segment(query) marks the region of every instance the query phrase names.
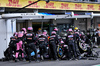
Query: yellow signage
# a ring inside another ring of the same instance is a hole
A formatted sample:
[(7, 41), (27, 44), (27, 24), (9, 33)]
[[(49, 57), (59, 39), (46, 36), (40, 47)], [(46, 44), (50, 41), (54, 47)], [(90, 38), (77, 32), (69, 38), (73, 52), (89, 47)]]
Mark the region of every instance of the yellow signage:
[[(88, 11), (100, 11), (100, 4), (96, 4), (82, 3), (77, 3), (67, 2), (63, 2), (51, 1), (48, 3), (47, 3), (44, 1), (40, 1), (26, 8), (42, 9), (49, 9), (62, 10), (75, 10)], [(0, 7), (15, 7), (13, 8), (17, 7), (15, 8), (21, 8), (27, 5), (36, 1), (38, 0), (0, 0)]]

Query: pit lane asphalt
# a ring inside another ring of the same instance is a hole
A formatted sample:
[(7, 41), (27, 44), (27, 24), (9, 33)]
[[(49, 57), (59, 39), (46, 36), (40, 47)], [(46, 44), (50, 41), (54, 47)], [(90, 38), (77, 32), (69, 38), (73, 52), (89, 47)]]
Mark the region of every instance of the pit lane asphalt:
[[(76, 60), (71, 60), (70, 62), (69, 60), (51, 61), (50, 60), (47, 60), (47, 61), (42, 61), (38, 63), (34, 61), (33, 61), (30, 63), (28, 61), (25, 61), (25, 62), (24, 61), (20, 61), (20, 62), (14, 62), (13, 60), (11, 63), (10, 61), (5, 61), (4, 63), (3, 61), (0, 61), (0, 66), (92, 66), (92, 65), (97, 65), (97, 64), (100, 64), (100, 57), (97, 60), (84, 60), (82, 59), (82, 60), (78, 60), (76, 61)], [(100, 48), (96, 48), (95, 50), (97, 51), (100, 51)], [(99, 53), (100, 54), (100, 53)], [(100, 55), (99, 56), (100, 56)]]

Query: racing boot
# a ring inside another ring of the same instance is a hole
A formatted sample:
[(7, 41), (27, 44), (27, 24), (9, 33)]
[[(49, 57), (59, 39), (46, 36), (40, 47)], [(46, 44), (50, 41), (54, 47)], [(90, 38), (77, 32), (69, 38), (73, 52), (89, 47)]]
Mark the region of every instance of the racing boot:
[(15, 61), (16, 62), (18, 62), (20, 60), (16, 58)]

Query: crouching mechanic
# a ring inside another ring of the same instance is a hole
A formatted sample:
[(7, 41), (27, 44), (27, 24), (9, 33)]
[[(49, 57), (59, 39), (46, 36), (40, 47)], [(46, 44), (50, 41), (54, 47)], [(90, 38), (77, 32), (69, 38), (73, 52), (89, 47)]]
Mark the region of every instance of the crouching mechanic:
[(47, 37), (43, 34), (42, 33), (39, 37), (38, 41), (39, 43), (40, 54), (41, 60), (44, 60), (45, 56), (46, 58), (47, 53), (47, 49), (46, 42), (48, 42)]
[(51, 31), (53, 32), (50, 34), (52, 34), (49, 39), (49, 44), (50, 50), (51, 54), (50, 52), (51, 58), (51, 59), (58, 60), (57, 53), (57, 45), (55, 44), (58, 44), (58, 38), (55, 31)]
[(29, 60), (30, 63), (31, 61), (31, 54), (34, 50), (35, 54), (35, 61), (38, 62), (37, 57), (37, 51), (35, 43), (36, 42), (36, 38), (34, 33), (33, 32), (33, 28), (32, 27), (28, 27), (27, 31), (28, 29), (28, 31), (25, 36), (26, 38), (26, 42), (27, 44), (25, 46), (25, 50)]
[(13, 55), (16, 51), (16, 45), (17, 41), (16, 41), (18, 33), (16, 31), (11, 38), (10, 36), (10, 41), (9, 45), (10, 51), (10, 60), (13, 60)]
[(62, 59), (69, 59), (69, 57), (68, 52), (69, 54), (68, 49), (68, 45), (63, 42), (65, 41), (61, 40), (60, 43), (62, 44), (63, 54), (63, 55)]
[[(18, 56), (19, 55), (19, 52), (22, 52), (22, 58), (23, 58), (23, 60), (25, 60), (25, 58), (24, 58), (23, 41), (24, 41), (24, 39), (25, 38), (24, 35), (25, 35), (25, 32), (26, 31), (25, 28), (22, 28), (21, 31), (18, 32), (18, 37), (16, 41), (18, 42), (16, 44), (17, 45), (17, 49), (16, 49), (16, 59), (15, 59), (15, 62), (19, 61)], [(21, 50), (21, 51), (20, 51)]]

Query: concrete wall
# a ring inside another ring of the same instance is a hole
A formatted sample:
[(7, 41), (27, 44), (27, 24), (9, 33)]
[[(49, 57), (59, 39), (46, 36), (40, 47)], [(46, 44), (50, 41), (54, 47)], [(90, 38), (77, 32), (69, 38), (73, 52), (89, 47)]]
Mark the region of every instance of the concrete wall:
[(91, 27), (91, 19), (87, 19), (87, 29), (88, 31)]
[(95, 28), (99, 27), (98, 26), (99, 23), (100, 25), (100, 17), (96, 17), (94, 18), (95, 20)]
[(57, 19), (55, 20), (56, 19), (52, 20), (52, 21), (54, 25), (61, 24), (72, 23), (72, 20), (74, 19)]
[(98, 24), (99, 22), (100, 24), (100, 17), (95, 17), (95, 18)]
[(94, 28), (95, 30), (98, 26), (97, 22), (97, 18), (94, 18), (93, 22), (94, 20)]
[[(74, 25), (80, 29), (89, 30), (91, 27), (91, 18), (87, 18), (85, 22), (83, 19), (78, 19), (76, 20), (75, 18), (74, 22)], [(99, 26), (97, 25), (100, 24), (100, 18), (94, 17), (93, 20), (93, 29), (95, 29)], [(80, 24), (78, 23), (83, 22), (85, 23)], [(82, 22), (82, 20), (83, 20), (83, 21)]]
[(80, 28), (78, 29), (85, 30), (85, 32), (87, 28), (86, 23), (87, 25), (87, 19), (81, 19), (83, 18), (79, 19), (74, 19), (74, 26)]
[(28, 26), (28, 20), (24, 20), (18, 21), (17, 19), (16, 24), (16, 30), (17, 32), (21, 30), (23, 28), (27, 28)]
[(32, 21), (28, 21), (28, 27), (32, 27)]
[(72, 20), (74, 19), (57, 19), (56, 22), (59, 23), (72, 23)]

